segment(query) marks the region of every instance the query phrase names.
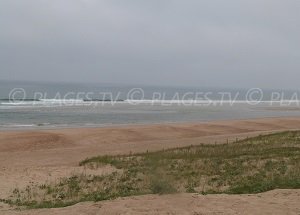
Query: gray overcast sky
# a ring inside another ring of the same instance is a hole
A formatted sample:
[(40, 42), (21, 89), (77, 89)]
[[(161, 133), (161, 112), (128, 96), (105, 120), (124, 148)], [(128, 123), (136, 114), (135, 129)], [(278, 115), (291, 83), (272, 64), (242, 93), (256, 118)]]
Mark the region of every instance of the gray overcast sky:
[(300, 0), (201, 0), (151, 0), (147, 1), (137, 0), (26, 0), (0, 0), (0, 79), (85, 82), (136, 83), (144, 84), (202, 86), (288, 88), (298, 88), (300, 80)]

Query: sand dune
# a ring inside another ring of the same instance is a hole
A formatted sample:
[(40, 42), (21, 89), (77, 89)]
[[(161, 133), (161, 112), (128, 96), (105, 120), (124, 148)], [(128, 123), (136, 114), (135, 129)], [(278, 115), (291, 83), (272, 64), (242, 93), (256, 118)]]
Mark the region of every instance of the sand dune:
[[(269, 132), (300, 129), (300, 118), (268, 118), (262, 119), (224, 121), (201, 123), (191, 123), (156, 125), (124, 126), (101, 128), (83, 128), (48, 130), (14, 131), (0, 131), (0, 198), (6, 198), (12, 190), (17, 187), (21, 188), (30, 183), (41, 183), (59, 178), (73, 172), (77, 173), (83, 170), (77, 167), (79, 161), (91, 156), (107, 154), (122, 154), (126, 153), (156, 150), (167, 148), (205, 143), (210, 144), (219, 143)], [(89, 210), (91, 214), (97, 214), (100, 205), (104, 212), (110, 211), (114, 214), (123, 213), (132, 214), (135, 207), (142, 212), (147, 210), (155, 214), (159, 210), (170, 213), (187, 209), (195, 208), (194, 214), (216, 213), (222, 210), (228, 213), (242, 213), (244, 208), (250, 212), (251, 207), (255, 210), (261, 206), (268, 213), (273, 214), (269, 206), (273, 204), (274, 208), (296, 210), (292, 199), (289, 204), (284, 198), (296, 198), (299, 204), (300, 191), (275, 191), (267, 194), (246, 196), (226, 196), (222, 195), (210, 196), (202, 196), (187, 194), (167, 196), (146, 196), (95, 204), (86, 203), (62, 209), (42, 210), (42, 214), (58, 211), (60, 215), (68, 212), (75, 214), (86, 214), (71, 211)], [(1, 204), (0, 209), (0, 214), (6, 213), (11, 214), (15, 211), (6, 211), (7, 206)], [(266, 196), (264, 200), (256, 196)], [(126, 210), (125, 205), (129, 205), (130, 209)], [(282, 200), (276, 202), (277, 197)], [(165, 206), (169, 204), (177, 207)], [(236, 209), (229, 210), (231, 206)], [(27, 214), (33, 214), (38, 212), (31, 212)], [(220, 204), (219, 208), (215, 205)], [(102, 171), (111, 171), (107, 169)]]

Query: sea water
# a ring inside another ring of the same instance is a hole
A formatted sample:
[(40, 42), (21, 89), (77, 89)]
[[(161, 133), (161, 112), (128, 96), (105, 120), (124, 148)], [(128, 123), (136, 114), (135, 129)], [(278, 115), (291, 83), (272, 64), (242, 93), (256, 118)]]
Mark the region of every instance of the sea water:
[[(247, 101), (248, 97), (249, 89), (227, 89), (196, 87), (192, 88), (182, 87), (173, 87), (103, 84), (45, 83), (0, 81), (0, 129), (48, 128), (75, 127), (96, 127), (112, 125), (137, 124), (160, 123), (187, 122), (202, 122), (216, 120), (241, 119), (267, 117), (292, 116), (300, 116), (300, 109), (293, 92), (289, 91), (284, 93), (285, 97), (279, 98), (277, 93), (276, 101), (269, 102), (276, 97), (271, 95), (272, 91), (264, 91), (263, 95), (259, 95), (258, 91), (252, 95), (253, 101)], [(24, 98), (22, 93), (16, 93), (13, 99), (11, 98), (12, 92), (16, 89), (22, 89), (26, 94)], [(282, 104), (277, 101), (282, 100), (289, 100), (293, 99), (293, 104), (287, 103)]]

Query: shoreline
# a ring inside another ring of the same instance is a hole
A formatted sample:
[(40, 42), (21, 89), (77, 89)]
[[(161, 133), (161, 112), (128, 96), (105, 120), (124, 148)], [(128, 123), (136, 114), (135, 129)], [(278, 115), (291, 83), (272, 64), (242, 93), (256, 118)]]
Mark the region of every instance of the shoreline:
[(106, 124), (84, 125), (78, 125), (73, 126), (69, 125), (65, 126), (49, 126), (45, 125), (41, 126), (24, 126), (18, 127), (4, 128), (0, 127), (0, 133), (7, 132), (19, 132), (42, 131), (55, 131), (59, 130), (80, 129), (93, 129), (114, 128), (131, 127), (148, 126), (179, 125), (187, 125), (211, 123), (226, 122), (230, 121), (232, 122), (236, 121), (255, 120), (281, 119), (295, 119), (300, 118), (300, 116), (296, 115), (294, 116), (278, 116), (262, 117), (244, 118), (228, 119), (224, 119), (214, 120), (216, 119), (197, 121), (199, 120), (183, 121), (173, 121), (159, 122), (135, 123), (113, 124)]
[[(263, 118), (237, 119), (231, 120), (212, 120), (199, 122), (195, 121), (189, 122), (176, 122), (154, 123), (128, 124), (119, 124), (100, 127), (96, 126), (88, 127), (47, 128), (7, 130), (0, 130), (0, 153), (2, 153), (3, 146), (6, 145), (22, 144), (29, 146), (34, 144), (27, 141), (30, 140), (34, 142), (41, 139), (45, 142), (38, 145), (42, 148), (37, 147), (32, 151), (43, 149), (43, 145), (47, 145), (48, 142), (55, 143), (63, 143), (70, 142), (77, 143), (74, 145), (79, 145), (90, 142), (89, 136), (98, 137), (100, 143), (92, 142), (92, 145), (100, 145), (104, 142), (114, 144), (116, 143), (115, 138), (120, 142), (136, 142), (136, 138), (139, 136), (139, 132), (145, 135), (138, 138), (139, 142), (148, 141), (163, 142), (167, 140), (174, 139), (182, 140), (199, 138), (205, 140), (205, 138), (221, 137), (221, 139), (226, 140), (224, 138), (233, 136), (240, 137), (244, 136), (248, 134), (251, 136), (260, 133), (278, 132), (288, 130), (300, 130), (300, 117), (265, 117)], [(58, 136), (62, 139), (50, 138), (52, 137)], [(49, 135), (50, 139), (40, 137), (48, 137)], [(183, 142), (182, 146), (187, 146)], [(84, 133), (83, 137), (80, 133)], [(100, 138), (102, 134), (104, 138)], [(55, 145), (60, 149), (59, 145)], [(131, 141), (130, 137), (134, 139)], [(45, 148), (50, 150), (52, 148)]]

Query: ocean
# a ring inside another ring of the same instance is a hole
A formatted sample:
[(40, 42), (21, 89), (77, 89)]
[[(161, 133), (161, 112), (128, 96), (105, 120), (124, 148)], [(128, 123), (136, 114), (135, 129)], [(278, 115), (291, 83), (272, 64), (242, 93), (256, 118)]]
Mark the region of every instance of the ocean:
[(258, 88), (244, 89), (230, 89), (199, 87), (188, 88), (184, 87), (138, 86), (107, 84), (52, 83), (0, 81), (0, 130), (21, 129), (51, 128), (88, 127), (98, 127), (114, 125), (160, 123), (187, 122), (202, 122), (216, 120), (221, 120), (288, 116), (300, 116), (298, 92), (277, 90), (262, 90)]

